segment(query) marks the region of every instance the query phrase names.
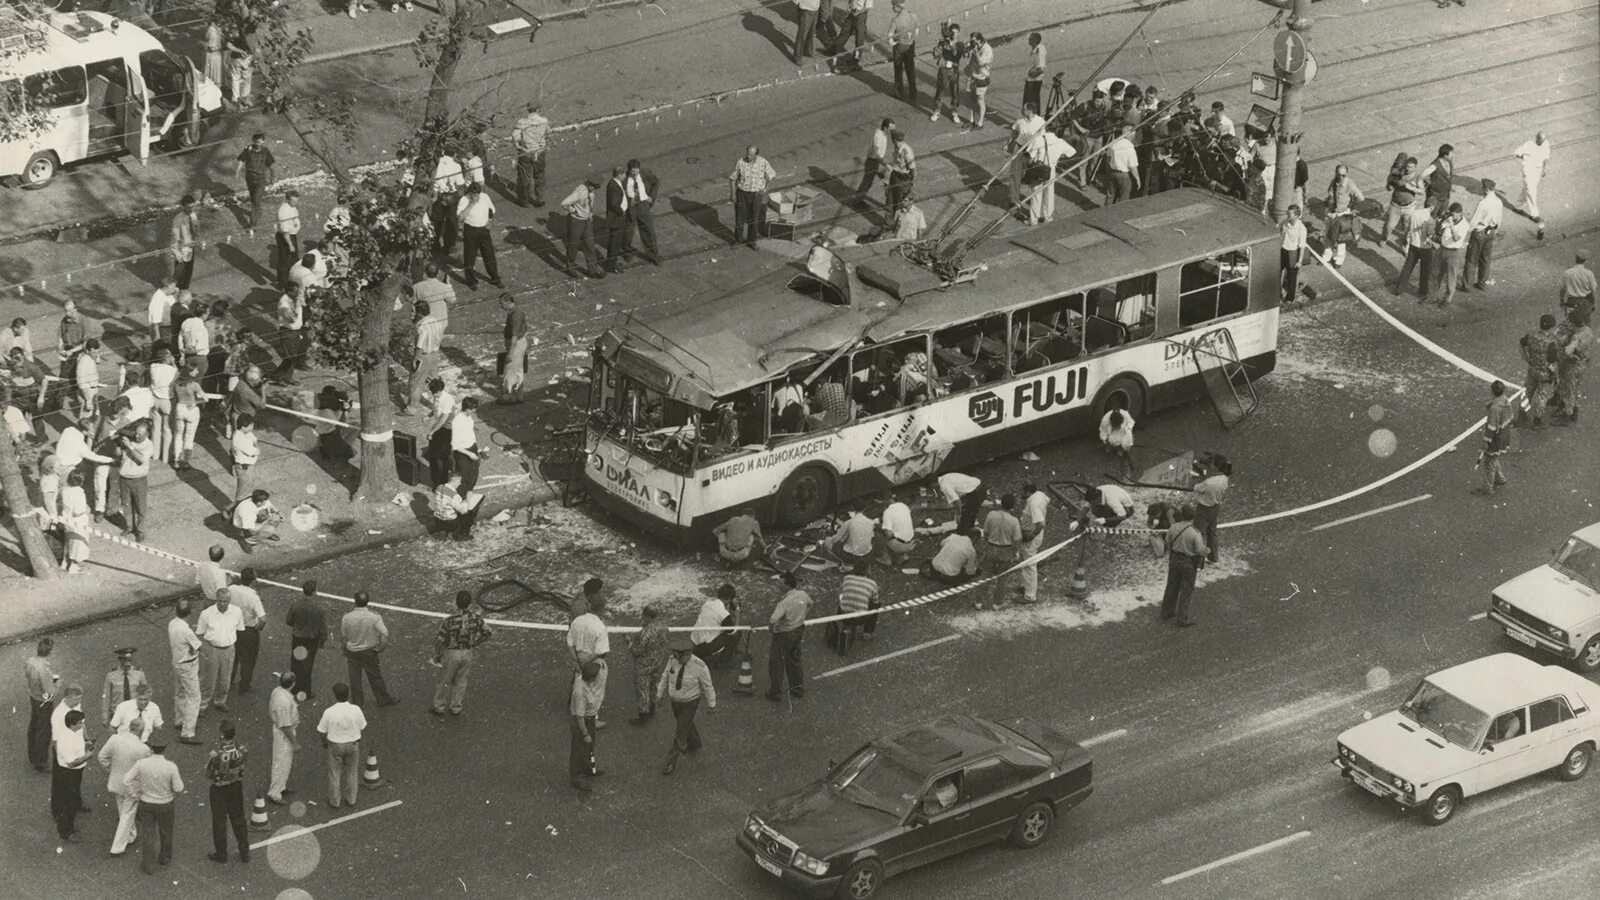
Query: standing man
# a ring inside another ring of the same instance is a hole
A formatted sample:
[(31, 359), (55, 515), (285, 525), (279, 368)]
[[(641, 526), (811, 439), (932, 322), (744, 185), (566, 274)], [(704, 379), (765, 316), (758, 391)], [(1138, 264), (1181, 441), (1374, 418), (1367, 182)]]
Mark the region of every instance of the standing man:
[(804, 633), (804, 624), (812, 602), (808, 594), (798, 587), (798, 579), (794, 571), (784, 571), (781, 577), (787, 591), (774, 608), (769, 621), (771, 636), (768, 667), (769, 689), (766, 694), (768, 700), (779, 701), (784, 700), (784, 686), (787, 679), (789, 697), (800, 700), (804, 695), (802, 660), (802, 641)]
[(577, 258), (579, 251), (585, 255), (587, 266), (584, 274), (592, 279), (605, 277), (599, 266), (599, 255), (595, 244), (593, 225), (593, 210), (600, 182), (591, 176), (578, 186), (560, 203), (568, 218), (565, 239), (565, 256), (566, 272), (569, 276), (577, 276)]
[(1446, 307), (1453, 298), (1456, 288), (1462, 255), (1469, 238), (1470, 227), (1464, 216), (1461, 204), (1453, 202), (1449, 204), (1445, 217), (1440, 221), (1434, 242), (1433, 281), (1433, 302), (1440, 307)]
[(295, 375), (305, 356), (304, 317), (306, 298), (305, 288), (290, 279), (284, 288), (277, 305), (278, 332), (280, 360), (272, 379), (273, 383), (281, 385), (293, 385), (296, 381)]
[(1118, 126), (1118, 136), (1106, 147), (1106, 160), (1108, 205), (1131, 199), (1140, 186), (1140, 179), (1137, 152), (1132, 139), (1134, 127), (1128, 124)]
[(1354, 204), (1364, 202), (1365, 198), (1358, 186), (1349, 178), (1347, 165), (1338, 163), (1328, 186), (1325, 202), (1325, 244), (1331, 248), (1331, 264), (1336, 268), (1341, 267), (1345, 260), (1347, 243), (1358, 239), (1361, 226)]
[[(574, 606), (575, 615), (569, 624), (567, 642), (575, 673), (592, 661), (601, 667), (602, 687), (608, 674), (606, 658), (609, 653), (609, 636), (601, 616), (605, 611), (605, 601), (602, 592), (603, 582), (597, 578), (590, 578), (584, 584), (585, 601), (581, 612)], [(596, 712), (596, 727), (603, 728), (605, 724)]]
[[(1022, 542), (1021, 556), (1026, 559), (1036, 555), (1042, 547), (1050, 496), (1031, 483), (1025, 483), (1022, 488), (1025, 495), (1022, 522)], [(1029, 563), (1020, 570), (1023, 592), (1023, 603), (1033, 603), (1037, 601), (1038, 574), (1037, 563)]]
[(550, 123), (540, 112), (540, 104), (536, 101), (528, 104), (525, 115), (516, 121), (512, 134), (512, 140), (516, 147), (517, 197), (519, 205), (527, 208), (530, 204), (530, 186), (531, 190), (531, 206), (544, 207), (544, 200), (547, 142)]
[(430, 211), (435, 230), (435, 250), (448, 257), (454, 252), (459, 224), (458, 215), (460, 194), (467, 183), (463, 168), (458, 160), (449, 152), (444, 152), (436, 165), (432, 184), (433, 200)]
[(1224, 456), (1212, 453), (1197, 467), (1202, 478), (1194, 487), (1196, 506), (1193, 521), (1208, 549), (1208, 562), (1215, 564), (1218, 560), (1218, 538), (1217, 533), (1222, 501), (1230, 486), (1231, 462)]
[(855, 43), (855, 50), (847, 59), (842, 56), (840, 61), (851, 67), (860, 67), (862, 48), (868, 41), (868, 18), (874, 0), (849, 0), (847, 17), (835, 49), (842, 49), (849, 37), (853, 35)]
[(153, 692), (148, 683), (141, 683), (135, 687), (133, 697), (120, 703), (108, 724), (108, 733), (124, 733), (135, 730), (142, 735), (152, 734), (165, 723), (159, 706), (151, 700)]
[(1563, 272), (1559, 304), (1566, 311), (1577, 309), (1587, 315), (1592, 315), (1595, 307), (1596, 285), (1596, 274), (1588, 267), (1589, 251), (1580, 248), (1575, 254), (1575, 264)]
[(888, 41), (893, 68), (896, 96), (908, 102), (914, 107), (918, 105), (915, 58), (915, 43), (918, 21), (915, 14), (907, 10), (905, 0), (892, 0), (893, 15), (889, 26)]
[(135, 723), (135, 729), (111, 734), (96, 755), (99, 764), (108, 771), (107, 793), (116, 799), (118, 818), (110, 850), (111, 856), (121, 856), (137, 837), (136, 821), (139, 801), (137, 795), (124, 784), (125, 775), (133, 765), (152, 754), (144, 740), (154, 735), (140, 730), (142, 723)]
[(51, 808), (59, 838), (75, 843), (81, 840), (76, 828), (76, 818), (83, 807), (82, 792), (82, 780), (86, 763), (93, 756), (94, 742), (85, 736), (85, 718), (81, 709), (72, 709), (65, 714), (62, 728), (54, 736), (55, 761), (52, 771)]
[(434, 662), (442, 667), (441, 676), (436, 687), (430, 713), (439, 716), (444, 715), (447, 701), (450, 714), (459, 717), (463, 711), (469, 675), (476, 647), (487, 641), (493, 633), (485, 624), (483, 615), (472, 608), (473, 596), (469, 590), (459, 590), (455, 598), (456, 612), (441, 623), (435, 642)]
[(875, 180), (881, 177), (887, 182), (887, 173), (885, 163), (890, 151), (890, 133), (896, 130), (893, 118), (884, 117), (873, 134), (867, 155), (864, 161), (863, 177), (856, 192), (863, 202), (868, 202), (867, 195)]
[(1568, 309), (1566, 325), (1557, 331), (1558, 349), (1556, 398), (1560, 410), (1553, 418), (1556, 425), (1568, 426), (1576, 423), (1582, 398), (1582, 377), (1594, 340), (1593, 333), (1588, 323), (1590, 313), (1581, 308)]
[(1519, 205), (1524, 213), (1529, 216), (1537, 227), (1536, 240), (1544, 240), (1545, 228), (1538, 204), (1538, 194), (1539, 186), (1546, 174), (1551, 150), (1544, 131), (1539, 129), (1533, 139), (1522, 144), (1513, 154), (1521, 161), (1523, 180), (1522, 196)]
[(360, 744), (367, 721), (360, 706), (349, 702), (350, 688), (342, 683), (335, 683), (331, 689), (336, 702), (324, 711), (317, 728), (326, 752), (330, 808), (339, 809), (341, 805), (354, 806), (357, 802), (360, 783)]
[(976, 527), (977, 517), (988, 495), (988, 490), (985, 484), (975, 476), (960, 472), (951, 472), (938, 476), (936, 482), (937, 488), (944, 501), (953, 508), (959, 507), (959, 518), (955, 533), (968, 534)]
[(1289, 205), (1284, 221), (1281, 225), (1280, 265), (1282, 274), (1282, 303), (1294, 302), (1298, 298), (1299, 272), (1304, 263), (1308, 248), (1306, 227), (1301, 218), (1301, 208), (1297, 205)]
[(737, 161), (729, 177), (732, 201), (735, 209), (734, 242), (753, 246), (764, 230), (767, 185), (776, 177), (775, 169), (760, 155), (757, 145), (750, 145), (742, 158)]
[(1458, 289), (1464, 292), (1469, 289), (1469, 285), (1483, 291), (1494, 284), (1490, 276), (1495, 237), (1501, 225), (1503, 213), (1503, 204), (1495, 190), (1495, 181), (1485, 178), (1481, 182), (1484, 197), (1478, 204), (1470, 221), (1470, 233), (1463, 269), (1459, 277)]
[(169, 621), (168, 630), (169, 646), (174, 676), (174, 691), (173, 710), (180, 733), (180, 742), (187, 744), (199, 744), (195, 732), (200, 705), (199, 656), (202, 642), (188, 622), (191, 609), (188, 600), (180, 600), (175, 604), (174, 617)]
[[(1006, 494), (1001, 497), (1000, 507), (989, 512), (982, 527), (981, 574), (987, 576), (1000, 576), (1017, 561), (1017, 552), (1023, 538), (1021, 522), (1014, 513), (1015, 497), (1011, 494)], [(1009, 579), (1005, 577), (995, 577), (990, 594), (991, 605), (997, 608), (1008, 600)], [(975, 605), (981, 608), (981, 601)]]
[(370, 684), (378, 706), (389, 706), (401, 702), (388, 692), (380, 667), (380, 655), (387, 646), (390, 635), (381, 616), (369, 608), (370, 596), (366, 591), (358, 591), (354, 596), (354, 609), (344, 614), (340, 624), (341, 637), (347, 664), (349, 684), (346, 689), (356, 707), (364, 706), (363, 673)]
[(516, 404), (522, 402), (521, 392), (526, 380), (529, 348), (529, 331), (526, 318), (513, 294), (507, 293), (500, 298), (500, 305), (506, 314), (502, 335), (504, 343), (504, 364), (501, 379), (502, 394), (498, 402), (504, 404)]
[(981, 32), (974, 32), (969, 43), (968, 64), (972, 95), (973, 115), (970, 127), (974, 131), (984, 127), (986, 115), (986, 98), (991, 79), (991, 73), (994, 56), (993, 49)]
[[(250, 208), (246, 224), (250, 228), (254, 227), (262, 206), (265, 188), (274, 180), (275, 157), (266, 145), (266, 134), (258, 131), (253, 134), (251, 143), (238, 154), (235, 177), (243, 176), (249, 200)], [(188, 288), (188, 283), (180, 278), (179, 288)], [(193, 199), (186, 197), (186, 202)]]
[(133, 662), (137, 649), (129, 646), (115, 649), (114, 653), (118, 660), (118, 666), (107, 674), (103, 682), (102, 697), (102, 723), (109, 726), (118, 707), (124, 702), (134, 698), (136, 689), (141, 686), (149, 687), (146, 674)]
[(891, 214), (901, 209), (905, 199), (910, 197), (915, 182), (916, 172), (916, 162), (914, 150), (905, 140), (902, 132), (897, 127), (890, 132), (890, 155), (887, 160), (889, 174), (886, 189), (886, 203)]
[(623, 257), (631, 251), (631, 221), (627, 214), (628, 200), (625, 173), (621, 167), (613, 167), (611, 180), (606, 184), (607, 233), (606, 238), (606, 269), (614, 274), (620, 272)]
[(1540, 317), (1538, 328), (1524, 336), (1520, 342), (1521, 350), (1526, 366), (1526, 374), (1524, 383), (1526, 394), (1524, 402), (1528, 410), (1528, 419), (1533, 429), (1541, 429), (1545, 426), (1544, 419), (1546, 396), (1556, 379), (1556, 362), (1559, 352), (1556, 337), (1556, 320), (1553, 315), (1545, 314)]
[(298, 736), (298, 726), (300, 719), (299, 704), (295, 697), (296, 677), (292, 671), (279, 674), (279, 682), (270, 694), (268, 707), (269, 719), (272, 729), (272, 748), (269, 786), (266, 795), (268, 800), (277, 805), (285, 804), (283, 796), (287, 789), (287, 781), (291, 771), (295, 752), (299, 749)]
[(960, 72), (968, 47), (960, 38), (960, 26), (952, 22), (946, 22), (941, 27), (941, 38), (936, 44), (931, 54), (936, 68), (936, 85), (930, 121), (936, 122), (945, 108), (944, 101), (948, 100), (951, 119), (958, 128), (961, 124), (960, 110), (962, 103), (960, 88)]
[(195, 633), (202, 642), (199, 656), (200, 714), (213, 706), (220, 711), (226, 712), (236, 645), (243, 620), (243, 612), (230, 604), (229, 588), (221, 588), (214, 596), (214, 604), (200, 611)]
[(1484, 445), (1475, 468), (1482, 467), (1485, 480), (1483, 485), (1472, 492), (1483, 495), (1492, 495), (1497, 488), (1507, 483), (1502, 466), (1502, 457), (1509, 448), (1513, 414), (1512, 408), (1505, 395), (1505, 383), (1496, 379), (1490, 386), (1492, 400), (1486, 406), (1486, 415), (1483, 435)]
[(1188, 613), (1198, 570), (1204, 563), (1208, 548), (1193, 520), (1195, 514), (1194, 505), (1186, 503), (1180, 506), (1166, 536), (1165, 543), (1168, 556), (1168, 574), (1161, 610), (1161, 619), (1166, 620), (1176, 618), (1179, 626), (1188, 627), (1198, 623)]
[[(147, 320), (152, 347), (170, 344), (172, 337), (171, 319), (173, 307), (176, 303), (178, 289), (175, 279), (169, 274), (163, 277), (162, 285), (151, 294), (147, 309)], [(0, 340), (0, 349), (5, 343)], [(31, 347), (29, 353), (31, 359)]]
[(241, 569), (238, 583), (228, 589), (231, 604), (240, 610), (242, 622), (238, 635), (237, 648), (230, 680), (237, 682), (241, 694), (252, 691), (254, 670), (259, 655), (261, 635), (267, 624), (265, 610), (255, 586), (256, 574), (252, 566)]
[(464, 279), (469, 289), (476, 289), (477, 283), (475, 264), (477, 258), (481, 252), (485, 270), (491, 284), (497, 287), (504, 286), (499, 276), (492, 232), (490, 226), (495, 214), (495, 208), (491, 197), (483, 191), (483, 185), (477, 181), (467, 186), (466, 192), (457, 203), (455, 213), (462, 227)]
[(586, 792), (593, 790), (589, 779), (604, 773), (598, 767), (594, 755), (600, 713), (605, 691), (606, 669), (597, 659), (582, 663), (573, 678), (569, 707), (571, 726), (571, 740), (569, 750), (569, 776), (571, 785), (579, 791)]
[(416, 361), (408, 380), (407, 400), (402, 410), (402, 414), (410, 414), (422, 400), (423, 390), (432, 380), (437, 370), (443, 340), (448, 330), (450, 305), (456, 300), (454, 288), (441, 279), (439, 265), (430, 260), (423, 264), (423, 278), (413, 285), (414, 312), (417, 316), (415, 346)]
[(145, 541), (144, 525), (148, 511), (148, 479), (151, 463), (156, 455), (155, 443), (150, 437), (151, 420), (139, 420), (134, 423), (131, 434), (119, 434), (118, 441), (121, 452), (118, 467), (117, 487), (124, 517), (123, 537), (130, 537), (141, 544)]
[[(457, 410), (451, 419), (450, 446), (454, 471), (461, 476), (461, 484), (457, 491), (463, 495), (471, 492), (476, 485), (479, 475), (479, 469), (484, 452), (481, 448), (477, 438), (475, 413), (480, 403), (476, 397), (466, 397), (461, 400)], [(357, 697), (361, 696), (357, 685)]]
[(54, 673), (48, 658), (53, 650), (54, 643), (50, 637), (40, 638), (36, 648), (36, 654), (24, 662), (24, 673), (30, 700), (30, 716), (27, 731), (27, 746), (29, 762), (37, 771), (49, 771), (50, 719), (59, 676)]
[(1449, 144), (1442, 144), (1435, 159), (1422, 171), (1419, 177), (1424, 184), (1425, 194), (1425, 204), (1433, 213), (1436, 219), (1443, 219), (1449, 205), (1454, 173), (1453, 146)]
[(208, 552), (208, 561), (200, 564), (197, 568), (197, 581), (200, 594), (206, 598), (214, 598), (218, 590), (225, 588), (230, 584), (229, 575), (220, 564), (225, 555), (225, 549), (219, 545), (212, 545)]
[(661, 261), (653, 221), (652, 208), (658, 193), (659, 182), (653, 172), (643, 169), (639, 159), (630, 159), (627, 164), (624, 186), (627, 198), (626, 213), (630, 229), (636, 231), (649, 261), (659, 267)]
[(281, 291), (287, 289), (289, 269), (301, 258), (300, 242), (301, 218), (298, 206), (300, 194), (297, 190), (289, 189), (277, 210), (275, 242), (275, 263), (277, 278), (277, 285)]
[(1044, 110), (1042, 89), (1047, 59), (1047, 52), (1043, 42), (1042, 34), (1034, 32), (1028, 36), (1029, 54), (1029, 67), (1025, 75), (1021, 103), (1025, 106), (1031, 103), (1035, 110)]
[(674, 734), (662, 775), (669, 776), (673, 774), (680, 754), (697, 752), (702, 743), (694, 720), (702, 697), (706, 700), (708, 713), (716, 713), (717, 703), (713, 680), (706, 664), (694, 654), (692, 642), (687, 638), (680, 637), (672, 640), (669, 648), (673, 658), (666, 663), (655, 690), (655, 699), (665, 698), (670, 701), (675, 722)]
[[(628, 639), (628, 647), (633, 663), (634, 685), (640, 710), (630, 722), (636, 725), (646, 725), (654, 713), (658, 696), (658, 683), (664, 667), (667, 663), (670, 635), (656, 608), (651, 604), (645, 604), (641, 612), (643, 621), (641, 629)], [(682, 642), (692, 651), (693, 642), (683, 637)]]
[(806, 59), (813, 54), (815, 32), (821, 0), (797, 0), (798, 11), (796, 33), (794, 41), (794, 61), (797, 66), (802, 65)]
[(157, 734), (145, 738), (152, 755), (134, 762), (123, 777), (123, 787), (138, 799), (137, 827), (141, 857), (141, 870), (147, 875), (153, 875), (158, 864), (164, 866), (170, 864), (172, 853), (175, 798), (186, 789), (176, 765), (165, 757), (166, 741), (164, 736)]
[(1432, 243), (1437, 227), (1430, 208), (1425, 205), (1418, 205), (1412, 211), (1408, 220), (1405, 240), (1406, 244), (1406, 255), (1397, 279), (1390, 289), (1394, 295), (1402, 294), (1413, 268), (1418, 271), (1418, 303), (1425, 302), (1429, 296), (1430, 281), (1432, 270)]
[(227, 825), (231, 824), (241, 863), (249, 862), (250, 850), (244, 810), (243, 776), (249, 750), (235, 741), (235, 724), (230, 720), (223, 720), (219, 726), (220, 737), (211, 747), (205, 770), (210, 783), (209, 800), (214, 851), (208, 858), (217, 863), (227, 863)]

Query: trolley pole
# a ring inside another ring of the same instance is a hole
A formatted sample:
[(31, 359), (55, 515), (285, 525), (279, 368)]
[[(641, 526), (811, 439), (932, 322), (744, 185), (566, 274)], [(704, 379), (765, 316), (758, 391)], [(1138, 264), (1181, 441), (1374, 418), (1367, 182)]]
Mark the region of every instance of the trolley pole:
[(1316, 73), (1316, 63), (1310, 52), (1311, 0), (1260, 0), (1269, 5), (1289, 11), (1286, 27), (1275, 40), (1274, 57), (1275, 72), (1282, 85), (1276, 139), (1276, 164), (1271, 211), (1273, 219), (1281, 222), (1285, 217), (1288, 206), (1292, 204), (1296, 165), (1300, 158), (1301, 125), (1306, 85)]

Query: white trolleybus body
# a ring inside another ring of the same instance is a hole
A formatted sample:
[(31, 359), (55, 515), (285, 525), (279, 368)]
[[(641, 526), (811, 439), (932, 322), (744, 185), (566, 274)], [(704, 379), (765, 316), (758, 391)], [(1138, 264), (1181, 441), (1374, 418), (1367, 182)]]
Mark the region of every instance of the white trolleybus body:
[(1275, 368), (1280, 294), (1278, 232), (1270, 220), (1236, 202), (1195, 189), (1179, 189), (1027, 229), (980, 245), (965, 262), (980, 268), (975, 278), (948, 285), (883, 244), (813, 250), (811, 256), (737, 290), (647, 322), (630, 317), (596, 341), (584, 451), (589, 494), (606, 508), (648, 531), (684, 542), (697, 542), (740, 508), (784, 525), (804, 525), (850, 499), (1097, 427), (1103, 413), (1118, 403), (1136, 418), (1206, 393), (1196, 356), (1224, 346), (1253, 379)]
[(0, 91), (27, 94), (29, 108), (47, 114), (46, 127), (15, 139), (0, 141), (0, 177), (15, 177), (28, 187), (40, 187), (52, 180), (62, 166), (90, 158), (128, 153), (144, 161), (158, 142), (187, 147), (201, 140), (201, 115), (221, 108), (221, 90), (182, 56), (167, 50), (158, 39), (140, 27), (99, 12), (51, 13), (47, 19), (25, 19), (0, 9), (0, 41), (12, 49), (0, 61)]

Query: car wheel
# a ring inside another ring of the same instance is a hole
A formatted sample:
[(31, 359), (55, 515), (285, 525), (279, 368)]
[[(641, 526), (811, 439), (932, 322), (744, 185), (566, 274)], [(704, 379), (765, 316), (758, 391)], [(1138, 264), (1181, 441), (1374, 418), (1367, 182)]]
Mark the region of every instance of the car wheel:
[(1011, 834), (1011, 842), (1022, 849), (1030, 849), (1044, 842), (1052, 829), (1055, 812), (1047, 802), (1036, 802), (1025, 809), (1016, 821)]
[(834, 505), (834, 483), (831, 474), (821, 466), (811, 465), (802, 467), (787, 478), (779, 490), (777, 501), (776, 518), (780, 524), (789, 527), (802, 527), (825, 515)]
[(53, 152), (46, 151), (33, 154), (27, 162), (20, 177), (24, 186), (31, 189), (42, 187), (54, 178), (59, 169), (59, 161)]
[(1574, 661), (1574, 668), (1583, 673), (1590, 673), (1600, 668), (1600, 634), (1587, 643)]
[(843, 900), (869, 900), (876, 896), (884, 877), (883, 866), (876, 859), (865, 859), (853, 863), (847, 870), (837, 889), (837, 896)]
[(1560, 766), (1556, 770), (1558, 777), (1564, 781), (1576, 781), (1584, 777), (1589, 769), (1593, 754), (1593, 748), (1588, 744), (1582, 744), (1571, 749)]
[(1438, 789), (1420, 809), (1425, 823), (1431, 826), (1441, 825), (1450, 820), (1458, 809), (1461, 801), (1460, 790), (1453, 786)]

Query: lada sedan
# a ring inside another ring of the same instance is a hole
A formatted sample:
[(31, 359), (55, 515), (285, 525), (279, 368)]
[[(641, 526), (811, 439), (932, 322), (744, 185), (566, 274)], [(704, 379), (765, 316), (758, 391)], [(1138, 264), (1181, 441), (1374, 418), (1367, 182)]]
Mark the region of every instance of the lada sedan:
[(1508, 638), (1571, 661), (1574, 668), (1585, 673), (1600, 669), (1600, 522), (1575, 532), (1555, 552), (1550, 562), (1524, 573), (1493, 589), (1489, 617), (1502, 627)]
[(1400, 708), (1351, 728), (1338, 736), (1336, 766), (1365, 791), (1419, 811), (1426, 824), (1441, 825), (1455, 815), (1463, 799), (1551, 769), (1561, 780), (1574, 781), (1586, 775), (1600, 738), (1600, 687), (1560, 666), (1542, 665), (1516, 654), (1503, 653), (1460, 664), (1425, 677)]
[(1008, 836), (1017, 847), (1034, 848), (1046, 839), (1057, 817), (1091, 794), (1092, 764), (1088, 752), (1057, 728), (1021, 718), (1000, 723), (969, 716), (948, 716), (869, 742), (815, 783), (779, 798), (748, 816), (736, 841), (741, 850), (784, 885), (816, 897), (834, 894), (848, 900), (870, 900), (885, 878), (978, 845)]

